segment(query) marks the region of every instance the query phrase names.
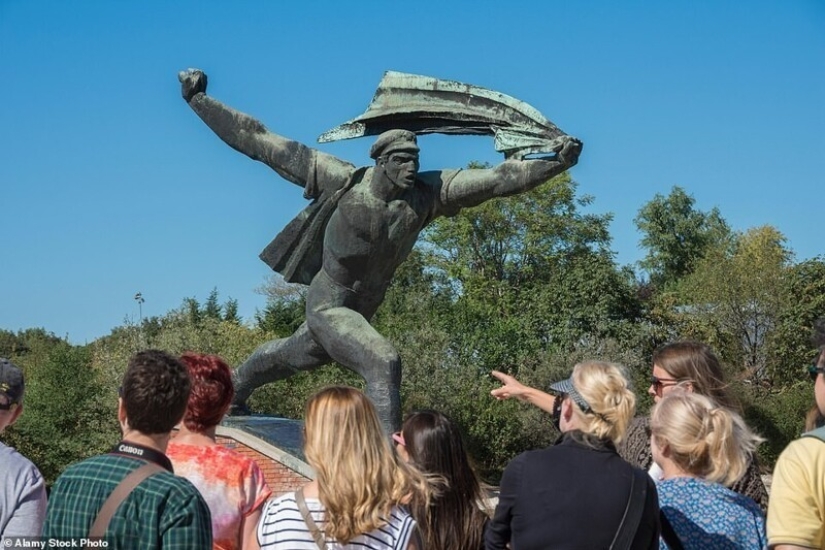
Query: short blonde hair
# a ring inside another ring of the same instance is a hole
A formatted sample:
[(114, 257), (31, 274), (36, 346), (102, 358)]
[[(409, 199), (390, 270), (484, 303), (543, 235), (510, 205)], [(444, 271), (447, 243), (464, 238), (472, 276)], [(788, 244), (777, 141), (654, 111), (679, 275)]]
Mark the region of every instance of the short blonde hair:
[(393, 507), (400, 504), (412, 495), (420, 496), (428, 503), (429, 497), (426, 480), (418, 473), (396, 460), (372, 402), (358, 389), (342, 386), (334, 386), (321, 390), (308, 400), (305, 412), (305, 457), (315, 471), (319, 489), (319, 498), (325, 510), (325, 534), (344, 545), (356, 536), (370, 532), (385, 525)]
[(730, 486), (744, 474), (757, 447), (764, 440), (749, 429), (739, 414), (715, 402), (706, 396), (677, 389), (664, 397), (653, 409), (651, 415), (651, 432), (658, 448), (668, 447), (671, 460), (684, 471), (710, 481)]
[(618, 364), (599, 361), (587, 361), (576, 365), (571, 376), (571, 381), (577, 391), (590, 407), (590, 411), (584, 411), (574, 402), (574, 413), (578, 418), (581, 431), (599, 438), (606, 438), (616, 443), (621, 441), (635, 412), (636, 398), (630, 389), (628, 380), (624, 373), (624, 368)]

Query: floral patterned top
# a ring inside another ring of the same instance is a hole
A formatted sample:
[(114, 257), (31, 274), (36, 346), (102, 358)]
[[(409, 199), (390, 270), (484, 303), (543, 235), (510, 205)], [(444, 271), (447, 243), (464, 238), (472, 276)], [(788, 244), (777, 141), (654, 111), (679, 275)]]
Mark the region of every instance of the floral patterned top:
[[(767, 546), (765, 519), (760, 507), (751, 499), (724, 487), (723, 485), (689, 477), (681, 477), (660, 481), (657, 485), (660, 503), (660, 507), (686, 550), (715, 548), (735, 550), (765, 550)], [(660, 548), (670, 550), (662, 539)]]
[(237, 550), (240, 546), (240, 533), (243, 517), (260, 508), (271, 495), (271, 491), (264, 479), (261, 469), (255, 461), (237, 452), (218, 445), (214, 446), (203, 446), (176, 443), (173, 439), (168, 446), (166, 454), (172, 462), (175, 474), (188, 479), (201, 493), (211, 512), (214, 550)]

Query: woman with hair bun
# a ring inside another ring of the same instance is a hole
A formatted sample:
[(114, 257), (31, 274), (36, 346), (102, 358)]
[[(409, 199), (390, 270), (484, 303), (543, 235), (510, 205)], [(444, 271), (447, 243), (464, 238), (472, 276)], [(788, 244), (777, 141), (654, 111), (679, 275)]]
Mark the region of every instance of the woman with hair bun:
[[(702, 395), (677, 390), (662, 399), (654, 408), (651, 415), (651, 446), (653, 458), (662, 470), (662, 477), (657, 486), (662, 511), (682, 545), (686, 549), (726, 548), (746, 550), (762, 550), (767, 547), (764, 515), (755, 501), (725, 487), (741, 477), (748, 467), (751, 456), (762, 439), (749, 430), (740, 415)], [(672, 548), (667, 538), (663, 537), (662, 548)]]
[(482, 509), (485, 497), (478, 478), (470, 463), (458, 426), (442, 413), (430, 410), (412, 412), (404, 421), (400, 432), (393, 435), (398, 455), (427, 476), (435, 476), (441, 482), (428, 505), (417, 498), (410, 503), (410, 508), (421, 529), (424, 547), (430, 550), (478, 550), (484, 548), (483, 535), (488, 516)]
[(570, 378), (550, 386), (557, 395), (552, 416), (563, 436), (557, 444), (546, 449), (523, 453), (509, 463), (502, 477), (498, 506), (485, 534), (486, 549), (493, 550), (510, 547), (522, 550), (557, 548), (605, 548), (643, 550), (659, 548), (659, 508), (655, 484), (646, 473), (623, 460), (616, 451), (616, 443), (622, 439), (635, 411), (635, 398), (621, 367), (611, 363), (593, 361), (576, 364)]
[(263, 505), (271, 493), (260, 468), (254, 460), (221, 445), (216, 440), (216, 428), (228, 410), (234, 394), (230, 368), (219, 356), (186, 352), (180, 358), (189, 371), (192, 387), (185, 415), (178, 434), (170, 442), (166, 453), (172, 462), (175, 474), (189, 479), (201, 493), (210, 509), (213, 533), (213, 548), (217, 550), (258, 549), (256, 529)]

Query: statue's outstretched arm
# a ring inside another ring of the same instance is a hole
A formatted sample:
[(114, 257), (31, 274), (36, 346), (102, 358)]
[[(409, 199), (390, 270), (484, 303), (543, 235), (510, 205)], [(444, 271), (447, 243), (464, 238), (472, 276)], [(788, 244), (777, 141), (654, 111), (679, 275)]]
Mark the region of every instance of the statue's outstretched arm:
[(538, 159), (526, 160), (508, 160), (491, 169), (477, 170), (461, 170), (442, 192), (442, 201), (448, 208), (476, 206), (492, 198), (514, 195), (528, 191), (542, 184), (576, 164), (582, 148), (581, 141), (568, 136), (559, 147), (555, 158), (551, 160)]
[(253, 159), (265, 163), (287, 180), (303, 187), (320, 172), (328, 171), (344, 173), (352, 169), (351, 165), (339, 159), (273, 133), (257, 120), (248, 115), (235, 110), (206, 95), (207, 77), (205, 73), (197, 69), (190, 69), (179, 73), (183, 97), (199, 117), (229, 146)]

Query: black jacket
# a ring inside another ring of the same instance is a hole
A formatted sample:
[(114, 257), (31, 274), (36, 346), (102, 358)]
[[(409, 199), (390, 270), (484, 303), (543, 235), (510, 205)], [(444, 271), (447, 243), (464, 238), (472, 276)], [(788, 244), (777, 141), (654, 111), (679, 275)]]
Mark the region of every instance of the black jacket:
[[(627, 505), (634, 467), (620, 457), (612, 443), (588, 437), (577, 431), (566, 433), (554, 447), (521, 454), (508, 464), (502, 478), (498, 505), (485, 533), (486, 550), (504, 549), (509, 541), (511, 550), (596, 550), (609, 548), (616, 534)], [(645, 475), (648, 486), (642, 517), (631, 548), (635, 550), (659, 549), (659, 504), (654, 482)]]

